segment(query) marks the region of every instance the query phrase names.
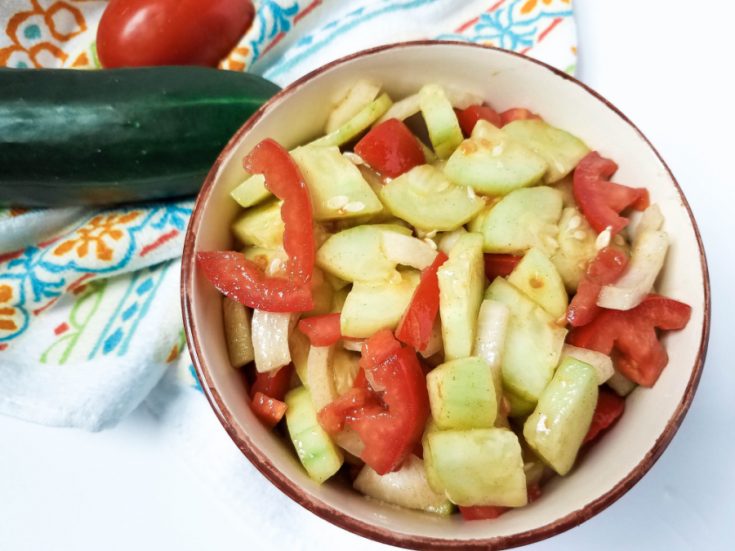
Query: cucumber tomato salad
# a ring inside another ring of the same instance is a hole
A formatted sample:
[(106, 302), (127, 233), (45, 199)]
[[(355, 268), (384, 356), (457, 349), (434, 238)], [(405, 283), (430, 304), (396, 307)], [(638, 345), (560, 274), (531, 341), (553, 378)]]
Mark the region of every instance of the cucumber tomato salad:
[[(474, 95), (430, 84), (396, 103), (373, 82), (356, 82), (330, 113), (322, 137), (288, 151), (270, 138), (256, 145), (243, 161), (249, 175), (230, 195), (243, 209), (231, 228), (240, 251), (199, 252), (197, 262), (202, 273), (224, 296), (224, 324), (231, 363), (246, 376), (252, 409), (261, 421), (288, 436), (307, 474), (319, 484), (338, 474), (366, 496), (404, 507), (448, 515), (458, 509), (465, 519), (488, 519), (539, 498), (544, 480), (571, 472), (578, 454), (623, 414), (626, 395), (637, 386), (652, 387), (669, 360), (659, 333), (685, 328), (690, 316), (690, 306), (655, 293), (654, 286), (669, 244), (661, 212), (649, 199), (647, 189), (611, 182), (618, 166), (566, 131), (549, 125), (541, 116), (519, 107), (499, 113)], [(628, 219), (632, 211), (642, 211), (635, 225)]]

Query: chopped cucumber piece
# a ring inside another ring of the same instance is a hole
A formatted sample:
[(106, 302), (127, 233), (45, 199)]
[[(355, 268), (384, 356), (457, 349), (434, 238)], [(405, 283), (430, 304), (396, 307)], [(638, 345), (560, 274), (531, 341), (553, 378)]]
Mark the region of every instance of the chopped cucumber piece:
[(286, 409), (286, 422), (290, 437), (300, 461), (306, 470), (310, 478), (321, 484), (336, 473), (340, 468), (343, 462), (343, 455), (319, 424), (309, 391), (303, 387), (299, 387), (292, 390), (285, 396)]
[(450, 157), (444, 171), (453, 183), (472, 188), (479, 193), (487, 195), (505, 195), (516, 189), (529, 186), (540, 180), (546, 171), (547, 165), (543, 158), (513, 139), (487, 121), (481, 120), (476, 124), (471, 137), (463, 141)]
[(503, 384), (507, 391), (528, 402), (535, 403), (552, 377), (560, 356), (567, 330), (555, 324), (555, 319), (524, 294), (504, 279), (497, 277), (486, 290), (486, 298), (506, 304), (510, 310), (510, 317), (502, 363)]
[(557, 239), (559, 247), (551, 258), (565, 284), (566, 289), (570, 292), (576, 291), (578, 284), (585, 272), (588, 264), (597, 254), (595, 243), (597, 235), (580, 211), (575, 207), (565, 207), (558, 225), (559, 230)]
[(460, 236), (450, 252), (449, 257), (438, 270), (438, 278), (440, 294), (440, 314), (446, 361), (471, 356), (475, 340), (477, 320), (485, 281), (482, 247), (482, 237), (475, 233), (467, 233)]
[(372, 281), (387, 280), (397, 275), (396, 262), (388, 258), (383, 250), (382, 241), (384, 233), (410, 235), (410, 230), (401, 226), (393, 225), (362, 225), (333, 234), (317, 252), (316, 259), (317, 265), (331, 274), (347, 281)]
[(414, 291), (420, 280), (419, 272), (409, 270), (400, 272), (400, 277), (394, 281), (376, 282), (355, 282), (345, 301), (340, 318), (342, 335), (349, 337), (366, 338), (371, 336), (378, 331), (385, 328), (394, 329), (397, 325), (411, 300)]
[(489, 428), (493, 427), (498, 411), (498, 407), (491, 369), (483, 359), (475, 356), (447, 362), (433, 369), (426, 377), (432, 417), (440, 429), (458, 429)]
[(510, 408), (508, 416), (515, 418), (528, 416), (533, 410), (535, 406), (535, 402), (530, 402), (510, 391), (509, 391), (504, 394), (508, 401)]
[(547, 255), (553, 254), (558, 246), (556, 239), (558, 232), (557, 223), (561, 215), (562, 201), (560, 192), (547, 186), (519, 189), (508, 194), (491, 208), (482, 222), (482, 231), (484, 238), (484, 251), (492, 253), (519, 253), (536, 246)]
[(336, 146), (324, 147), (307, 146), (294, 149), (291, 154), (299, 168), (309, 190), (314, 216), (317, 221), (340, 219), (376, 214), (382, 210), (382, 204), (356, 166), (342, 155)]
[(596, 406), (598, 395), (597, 375), (594, 368), (590, 365), (570, 357), (565, 357), (560, 364), (554, 377), (542, 394), (535, 409), (525, 422), (523, 432), (526, 441), (540, 457), (560, 475), (566, 475), (573, 466), (577, 453), (590, 426)]
[(433, 149), (440, 159), (447, 159), (463, 140), (463, 135), (454, 110), (444, 91), (439, 85), (429, 84), (422, 87), (419, 93), (420, 108), (428, 130)]
[(562, 279), (554, 265), (545, 254), (538, 249), (533, 247), (525, 253), (523, 258), (508, 277), (508, 281), (527, 295), (556, 319), (560, 319), (565, 315), (568, 304), (568, 296)]
[(354, 488), (363, 494), (382, 501), (388, 503), (411, 509), (421, 510), (442, 515), (448, 515), (452, 513), (454, 508), (451, 502), (443, 495), (433, 491), (428, 483), (423, 461), (414, 455), (410, 455), (399, 470), (381, 476), (368, 466), (364, 466), (353, 483)]
[(567, 356), (586, 363), (594, 367), (597, 374), (598, 386), (606, 383), (616, 373), (610, 356), (594, 350), (577, 347), (569, 344), (565, 344), (562, 351), (562, 357)]
[(329, 115), (325, 128), (325, 133), (328, 134), (337, 130), (351, 119), (364, 108), (374, 101), (380, 92), (380, 86), (367, 80), (362, 79), (357, 81), (346, 93)]
[(230, 194), (233, 199), (243, 208), (247, 208), (264, 201), (272, 196), (271, 192), (265, 187), (265, 177), (261, 174), (256, 174), (249, 177), (234, 189)]
[(499, 406), (502, 399), (502, 361), (510, 315), (510, 310), (505, 304), (490, 300), (483, 300), (479, 309), (473, 354), (485, 360), (491, 371), (496, 394), (496, 401)]
[(392, 101), (388, 95), (384, 93), (361, 109), (352, 117), (340, 127), (320, 138), (308, 144), (309, 147), (314, 146), (340, 146), (352, 140), (378, 120), (392, 105)]
[(281, 201), (274, 200), (261, 205), (247, 209), (232, 225), (232, 232), (239, 241), (247, 245), (253, 245), (264, 248), (271, 249), (281, 248), (283, 243), (284, 223), (281, 217)]
[(573, 170), (584, 156), (590, 151), (584, 142), (566, 131), (556, 128), (541, 120), (529, 120), (515, 120), (503, 127), (503, 132), (532, 150), (546, 161), (548, 168), (545, 178), (546, 182), (553, 183), (563, 178)]
[(223, 320), (226, 340), (230, 362), (233, 367), (238, 368), (242, 367), (254, 360), (254, 354), (253, 345), (251, 337), (250, 314), (248, 309), (240, 303), (226, 297), (223, 298)]
[(394, 215), (427, 232), (432, 230), (445, 231), (455, 230), (467, 222), (479, 212), (484, 204), (483, 200), (475, 195), (470, 188), (462, 188), (451, 183), (441, 171), (430, 165), (420, 165), (403, 174), (381, 188), (381, 198), (387, 207)]
[(521, 449), (517, 436), (509, 430), (497, 428), (438, 431), (431, 431), (427, 436), (428, 448), (424, 447), (424, 457), (429, 456), (435, 484), (439, 485), (447, 497), (455, 504), (464, 506), (485, 505), (519, 507), (527, 504), (527, 490)]

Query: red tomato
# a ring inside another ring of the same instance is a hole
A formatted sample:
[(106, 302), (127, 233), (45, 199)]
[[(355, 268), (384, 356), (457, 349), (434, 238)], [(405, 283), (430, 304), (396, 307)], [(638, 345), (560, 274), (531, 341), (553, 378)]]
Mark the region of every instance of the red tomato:
[(314, 346), (329, 346), (335, 343), (341, 338), (340, 313), (327, 314), (309, 317), (300, 320), (298, 326), (299, 330), (309, 338), (310, 343)]
[(500, 115), (503, 127), (506, 123), (507, 124), (516, 120), (525, 120), (532, 119), (541, 120), (541, 117), (527, 109), (523, 108), (511, 108), (501, 113)]
[(254, 396), (259, 392), (267, 396), (278, 400), (282, 400), (289, 389), (293, 371), (293, 365), (289, 364), (276, 370), (264, 373), (256, 372), (256, 378), (250, 390), (251, 395)]
[(573, 326), (577, 327), (589, 323), (599, 311), (597, 302), (602, 286), (613, 283), (621, 276), (628, 264), (628, 258), (624, 251), (614, 247), (605, 247), (597, 253), (596, 257), (592, 260), (578, 286), (577, 291), (569, 305), (567, 312), (567, 320)]
[(265, 424), (272, 428), (281, 420), (285, 413), (287, 408), (286, 403), (268, 396), (260, 392), (256, 392), (251, 402), (251, 407), (256, 416)]
[(235, 46), (251, 25), (254, 17), (254, 7), (250, 0), (110, 0), (103, 14), (97, 32), (97, 50), (102, 65), (108, 68), (134, 66), (182, 65), (201, 65), (215, 67)]
[(601, 388), (599, 394), (597, 403), (593, 418), (588, 432), (583, 441), (585, 443), (595, 440), (600, 433), (612, 426), (623, 413), (625, 408), (625, 399), (605, 388)]
[(501, 127), (503, 123), (500, 115), (488, 105), (472, 105), (462, 110), (455, 109), (458, 121), (465, 136), (470, 136), (475, 125), (480, 119), (485, 120), (497, 127)]
[(390, 178), (394, 178), (413, 168), (426, 162), (424, 154), (417, 139), (411, 132), (405, 124), (397, 119), (389, 119), (373, 127), (354, 147), (354, 151), (374, 169), (382, 175)]
[(614, 161), (602, 157), (594, 151), (587, 154), (576, 167), (573, 177), (573, 191), (574, 197), (582, 212), (590, 224), (597, 232), (601, 232), (609, 226), (614, 236), (628, 224), (629, 220), (618, 214), (624, 210), (631, 207), (637, 210), (644, 210), (648, 205), (648, 191), (644, 188), (633, 188), (608, 181), (617, 170), (617, 165)]
[(439, 309), (439, 287), (437, 275), (437, 270), (447, 259), (447, 255), (440, 251), (432, 264), (423, 271), (420, 282), (413, 294), (411, 301), (396, 330), (396, 338), (420, 351), (425, 350), (429, 342), (431, 336), (433, 325)]
[(402, 347), (389, 330), (385, 329), (378, 332), (364, 343), (360, 363), (372, 391), (366, 395), (357, 380), (351, 392), (319, 411), (320, 424), (329, 432), (336, 432), (346, 425), (358, 433), (364, 445), (361, 459), (379, 474), (385, 474), (399, 468), (421, 439), (429, 413), (429, 404), (424, 373), (414, 351), (408, 347)]
[(616, 368), (627, 377), (642, 386), (652, 387), (668, 362), (667, 352), (658, 339), (656, 328), (667, 330), (677, 330), (685, 327), (691, 315), (691, 307), (675, 300), (656, 295), (649, 295), (640, 305), (633, 309), (626, 311), (602, 309), (592, 322), (584, 326), (573, 329), (568, 338), (570, 344), (598, 351), (609, 355), (615, 352), (613, 356)]
[(287, 277), (283, 278), (266, 276), (262, 268), (239, 253), (230, 251), (220, 252), (201, 252), (197, 254), (197, 264), (207, 279), (224, 295), (250, 307), (273, 312), (298, 312), (311, 310), (313, 306), (310, 283), (315, 259), (315, 245), (313, 235), (313, 220), (310, 196), (303, 179), (295, 163), (286, 150), (272, 139), (266, 139), (259, 143), (244, 159), (244, 167), (250, 174), (264, 174), (266, 188), (283, 201), (281, 216), (284, 222), (284, 250), (288, 254)]
[(496, 277), (505, 277), (509, 275), (521, 260), (523, 256), (519, 256), (508, 254), (489, 254), (484, 254), (485, 273), (487, 278), (491, 281)]

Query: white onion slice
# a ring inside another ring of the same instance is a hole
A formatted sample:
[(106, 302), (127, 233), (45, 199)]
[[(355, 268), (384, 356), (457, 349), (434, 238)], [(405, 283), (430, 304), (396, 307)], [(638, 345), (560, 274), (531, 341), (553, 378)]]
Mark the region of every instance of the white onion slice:
[(266, 312), (257, 309), (253, 311), (251, 333), (256, 368), (257, 372), (268, 372), (279, 368), (291, 362), (291, 357), (289, 347), (289, 335), (292, 328), (291, 322), (292, 314), (286, 313)]
[(623, 275), (614, 284), (603, 286), (597, 301), (597, 305), (604, 308), (619, 310), (629, 310), (637, 306), (653, 288), (656, 279), (664, 263), (668, 247), (668, 236), (664, 231), (650, 230), (637, 234), (633, 244), (629, 265)]
[(392, 262), (422, 270), (429, 266), (434, 260), (437, 254), (436, 250), (424, 241), (413, 237), (390, 231), (384, 231), (382, 234), (382, 249), (388, 259)]
[(562, 356), (569, 356), (590, 365), (595, 368), (597, 373), (598, 385), (601, 385), (609, 380), (615, 372), (612, 360), (609, 356), (600, 352), (571, 345), (565, 344), (562, 351)]
[(307, 374), (308, 386), (311, 396), (313, 404), (317, 412), (337, 398), (332, 364), (333, 346), (323, 347), (319, 347), (311, 346), (307, 361)]

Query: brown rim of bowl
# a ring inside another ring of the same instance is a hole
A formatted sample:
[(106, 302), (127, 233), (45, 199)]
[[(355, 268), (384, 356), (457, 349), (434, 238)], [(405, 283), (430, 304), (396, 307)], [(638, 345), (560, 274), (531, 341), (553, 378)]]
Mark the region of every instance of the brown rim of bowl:
[[(656, 149), (641, 131), (619, 110), (604, 97), (570, 75), (540, 61), (508, 50), (460, 41), (419, 40), (384, 45), (354, 53), (331, 62), (303, 76), (276, 94), (250, 117), (231, 139), (220, 154), (208, 174), (196, 202), (186, 235), (182, 263), (181, 284), (182, 306), (186, 333), (190, 354), (205, 395), (218, 418), (237, 446), (257, 469), (286, 495), (318, 516), (342, 528), (364, 537), (383, 543), (406, 548), (427, 549), (503, 549), (533, 543), (561, 533), (589, 519), (613, 503), (634, 486), (659, 458), (673, 438), (690, 406), (701, 376), (707, 350), (710, 320), (710, 288), (708, 268), (701, 236), (688, 202), (670, 169)], [(333, 67), (358, 58), (391, 49), (418, 46), (448, 45), (495, 50), (534, 63), (577, 85), (602, 102), (634, 129), (653, 151), (669, 175), (688, 214), (697, 239), (704, 286), (704, 317), (698, 354), (683, 397), (661, 435), (635, 468), (611, 489), (597, 499), (553, 522), (534, 529), (506, 536), (461, 541), (409, 535), (379, 528), (354, 518), (309, 495), (277, 469), (255, 445), (245, 432), (238, 429), (217, 390), (201, 357), (199, 337), (193, 326), (191, 301), (195, 268), (194, 249), (195, 237), (201, 221), (201, 205), (211, 192), (219, 166), (229, 152), (274, 103), (315, 77)]]

